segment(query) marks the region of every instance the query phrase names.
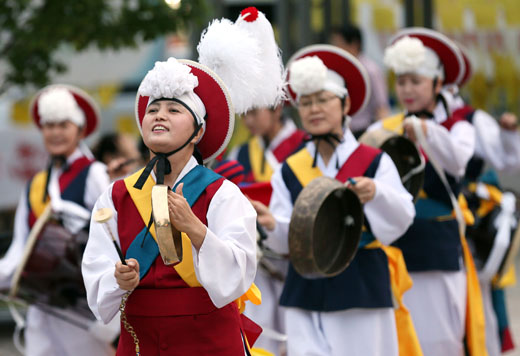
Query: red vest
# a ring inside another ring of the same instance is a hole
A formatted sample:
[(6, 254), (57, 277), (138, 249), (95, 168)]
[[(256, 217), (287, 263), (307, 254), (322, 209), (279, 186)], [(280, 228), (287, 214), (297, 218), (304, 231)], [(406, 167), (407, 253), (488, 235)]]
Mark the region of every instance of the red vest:
[[(148, 272), (128, 299), (126, 307), (126, 314), (139, 339), (141, 354), (146, 355), (166, 355), (171, 356), (202, 355), (220, 355), (225, 356), (244, 355), (244, 345), (242, 339), (242, 325), (236, 304), (233, 302), (219, 309), (214, 305), (205, 289), (201, 287), (190, 287), (185, 283), (172, 266), (166, 266), (159, 255)], [(114, 183), (112, 197), (118, 216), (118, 232), (122, 249), (124, 254), (136, 235), (146, 226), (125, 186), (124, 180)], [(220, 179), (208, 186), (192, 207), (193, 213), (206, 225), (208, 208), (212, 198), (224, 180)], [(135, 346), (132, 338), (121, 324), (121, 335), (116, 356), (135, 356)], [(152, 238), (149, 234), (146, 238)]]

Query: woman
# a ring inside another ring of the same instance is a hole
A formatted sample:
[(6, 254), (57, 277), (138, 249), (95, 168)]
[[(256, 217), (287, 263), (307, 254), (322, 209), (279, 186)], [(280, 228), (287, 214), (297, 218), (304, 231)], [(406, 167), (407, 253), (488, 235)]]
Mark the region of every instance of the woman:
[[(109, 184), (106, 166), (94, 160), (92, 155), (81, 140), (94, 131), (100, 118), (97, 106), (89, 95), (78, 88), (66, 85), (51, 85), (42, 89), (35, 97), (31, 104), (30, 112), (34, 121), (41, 131), (45, 147), (51, 158), (48, 169), (35, 175), (27, 185), (27, 190), (22, 193), (16, 213), (13, 240), (5, 256), (0, 261), (0, 281), (2, 286), (8, 287), (15, 271), (22, 260), (30, 231), (49, 204), (54, 214), (59, 216), (64, 226), (72, 235), (87, 227), (91, 211), (97, 198)], [(106, 355), (114, 354), (111, 342), (117, 337), (119, 330), (117, 321), (109, 327), (80, 315), (77, 311), (43, 305), (28, 307), (25, 334), (25, 355), (89, 355), (93, 354)], [(48, 262), (42, 266), (42, 270), (55, 268)], [(72, 291), (84, 297), (85, 290)], [(77, 282), (81, 284), (80, 275)]]
[[(385, 52), (384, 62), (396, 75), (396, 94), (406, 112), (371, 125), (370, 130), (383, 128), (405, 134), (420, 145), (427, 157), (424, 186), (416, 203), (417, 214), (413, 224), (394, 245), (401, 249), (414, 283), (413, 287), (404, 297), (405, 304), (409, 308), (425, 355), (464, 355), (464, 338), (473, 356), (485, 351), (482, 303), (472, 259), (462, 235), (464, 223), (460, 214), (453, 215), (452, 210), (458, 211), (457, 197), (461, 188), (460, 183), (474, 150), (475, 139), (473, 126), (461, 116), (450, 115), (439, 94), (443, 85), (454, 83), (461, 77), (464, 63), (459, 50), (449, 39), (435, 31), (419, 28), (410, 28), (397, 34)], [(437, 107), (438, 102), (444, 104)]]
[[(202, 162), (214, 158), (225, 148), (233, 128), (233, 112), (226, 89), (216, 75), (207, 68), (197, 63), (170, 58), (165, 62), (158, 62), (143, 80), (138, 90), (136, 106), (136, 121), (152, 157), (146, 168), (123, 180), (116, 181), (97, 201), (95, 209), (108, 208), (116, 212), (115, 217), (108, 224), (127, 259), (127, 265), (122, 265), (104, 227), (92, 221), (90, 236), (83, 260), (83, 271), (90, 308), (98, 318), (106, 322), (116, 314), (122, 296), (128, 291), (132, 291), (126, 302), (126, 319), (136, 332), (142, 354), (189, 355), (244, 355), (248, 341), (235, 301), (247, 292), (252, 284), (256, 270), (256, 215), (250, 204), (235, 185), (202, 166)], [(173, 266), (164, 265), (154, 238), (155, 230), (149, 226), (151, 190), (155, 183), (174, 187), (167, 195), (172, 226), (183, 235), (183, 261)], [(117, 355), (131, 355), (135, 353), (134, 341), (130, 333), (122, 331)]]
[[(288, 339), (288, 355), (398, 355), (398, 337), (392, 299), (392, 290), (388, 266), (388, 258), (380, 244), (390, 244), (407, 229), (414, 216), (412, 198), (401, 184), (397, 170), (390, 157), (376, 149), (358, 144), (348, 127), (348, 115), (354, 114), (367, 102), (369, 91), (366, 72), (355, 58), (341, 49), (327, 45), (315, 45), (300, 49), (289, 62), (289, 89), (305, 130), (312, 138), (303, 148), (288, 158), (272, 177), (273, 193), (269, 209), (255, 202), (260, 221), (268, 231), (268, 244), (279, 253), (288, 253), (288, 227), (294, 203), (305, 183), (297, 179), (301, 174), (309, 173), (336, 178), (344, 183), (349, 176), (356, 183), (350, 187), (364, 204), (364, 213), (370, 224), (370, 231), (364, 234), (355, 258), (346, 270), (336, 277), (316, 279), (305, 279), (290, 265), (281, 298), (281, 305), (286, 307), (286, 324)], [(378, 342), (369, 342), (375, 338)]]
[[(517, 225), (515, 216), (516, 208), (516, 199), (514, 193), (502, 191), (496, 172), (512, 174), (520, 170), (520, 134), (517, 129), (517, 116), (511, 113), (503, 113), (498, 121), (485, 111), (473, 108), (463, 100), (458, 91), (472, 76), (471, 63), (463, 47), (459, 45), (465, 63), (463, 76), (456, 86), (444, 87), (441, 94), (445, 99), (449, 109), (455, 115), (461, 115), (474, 125), (476, 137), (474, 154), (468, 164), (464, 179), (465, 188), (463, 191), (469, 207), (475, 217), (475, 224), (468, 227), (468, 239), (472, 240), (478, 251), (488, 251), (488, 257), (477, 253), (476, 260), (484, 305), (486, 324), (486, 343), (489, 356), (497, 356), (504, 352), (514, 349), (514, 344), (508, 321), (505, 300), (505, 287), (514, 285), (514, 267), (510, 266), (508, 271), (501, 265), (512, 243), (513, 231)], [(491, 246), (481, 246), (483, 230), (489, 240), (493, 242)], [(487, 165), (490, 169), (484, 170)], [(493, 224), (500, 222), (497, 226)]]
[(291, 154), (302, 144), (305, 133), (297, 128), (293, 122), (283, 117), (282, 112), (283, 107), (280, 105), (274, 108), (257, 108), (250, 110), (243, 115), (243, 119), (247, 128), (253, 136), (248, 142), (242, 145), (230, 154), (230, 159), (237, 159), (239, 163), (244, 166), (245, 182), (263, 182), (270, 181), (272, 174), (290, 154)]

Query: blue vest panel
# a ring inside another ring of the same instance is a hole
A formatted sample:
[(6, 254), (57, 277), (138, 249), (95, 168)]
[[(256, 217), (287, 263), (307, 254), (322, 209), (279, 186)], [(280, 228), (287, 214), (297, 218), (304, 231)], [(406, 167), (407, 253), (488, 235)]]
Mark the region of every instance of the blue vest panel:
[(62, 199), (74, 202), (86, 208), (84, 200), (86, 186), (86, 182), (91, 165), (90, 164), (82, 170), (67, 187), (61, 194)]
[[(441, 221), (437, 218), (450, 216), (453, 210), (449, 196), (442, 182), (430, 163), (426, 163), (425, 181), (423, 188), (429, 198), (419, 198), (415, 204), (416, 216), (413, 223), (402, 237), (392, 244), (402, 250), (408, 270), (413, 272), (428, 271), (460, 271), (460, 260), (462, 256), (462, 249), (457, 222), (455, 218)], [(455, 196), (459, 194), (462, 183), (446, 173), (448, 181)]]

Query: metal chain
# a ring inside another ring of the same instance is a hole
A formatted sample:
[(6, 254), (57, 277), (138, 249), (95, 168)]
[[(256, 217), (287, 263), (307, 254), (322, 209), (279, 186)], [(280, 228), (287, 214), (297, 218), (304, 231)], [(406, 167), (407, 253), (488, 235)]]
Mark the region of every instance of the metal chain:
[(121, 321), (123, 324), (126, 331), (130, 334), (133, 339), (135, 346), (135, 348), (136, 356), (140, 356), (140, 352), (139, 341), (137, 335), (134, 330), (134, 329), (130, 323), (128, 322), (125, 311), (126, 306), (126, 302), (128, 298), (131, 293), (131, 290), (123, 295), (119, 309), (121, 314)]

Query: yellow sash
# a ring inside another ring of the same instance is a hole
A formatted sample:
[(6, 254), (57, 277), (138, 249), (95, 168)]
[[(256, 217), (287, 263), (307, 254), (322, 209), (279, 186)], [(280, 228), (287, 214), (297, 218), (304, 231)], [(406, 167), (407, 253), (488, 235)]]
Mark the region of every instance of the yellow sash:
[(382, 125), (385, 130), (396, 132), (397, 134), (402, 135), (404, 130), (403, 131), (403, 127), (404, 113), (400, 113), (389, 117), (382, 120)]
[(423, 354), (415, 329), (409, 310), (405, 306), (403, 302), (403, 294), (412, 287), (413, 282), (407, 270), (403, 255), (400, 249), (392, 246), (385, 246), (376, 240), (364, 248), (381, 248), (387, 255), (392, 293), (397, 304), (397, 308), (394, 309), (400, 356), (422, 356)]
[(32, 210), (37, 219), (43, 212), (48, 204), (50, 200), (49, 196), (44, 204), (43, 199), (45, 187), (47, 177), (47, 171), (41, 171), (35, 175), (33, 179), (29, 188), (29, 202)]
[(466, 338), (470, 356), (489, 356), (486, 349), (485, 332), (485, 322), (484, 309), (480, 287), (477, 273), (472, 256), (464, 236), (461, 236), (461, 241), (466, 271), (467, 288), (466, 321)]
[(264, 166), (264, 170), (262, 173), (262, 162), (264, 159), (264, 150), (261, 145), (258, 137), (255, 136), (250, 139), (248, 144), (249, 152), (249, 158), (252, 171), (256, 182), (269, 182), (273, 173), (273, 169), (266, 160)]
[[(399, 352), (401, 356), (421, 356), (423, 355), (415, 330), (410, 314), (402, 302), (402, 297), (405, 291), (411, 288), (412, 282), (407, 270), (402, 253), (398, 248), (388, 246), (384, 246), (377, 240), (364, 247), (367, 248), (381, 248), (387, 255), (391, 286), (393, 294), (398, 303), (398, 308), (394, 309), (395, 315), (397, 332), (398, 336)], [(303, 149), (288, 158), (287, 162), (298, 180), (304, 187), (314, 179), (324, 174), (316, 167), (312, 167), (313, 158), (306, 149)]]
[[(151, 175), (147, 179), (141, 190), (133, 187), (144, 168), (124, 179), (125, 185), (143, 221), (146, 223), (150, 217), (152, 212), (151, 201), (151, 191), (155, 183)], [(200, 287), (201, 283), (197, 280), (193, 263), (192, 246), (189, 237), (182, 231), (182, 245), (183, 255), (182, 261), (173, 267), (182, 279), (191, 287)], [(261, 295), (259, 290), (253, 283), (249, 290), (242, 296), (236, 300), (238, 306), (243, 312), (244, 306), (244, 302), (248, 300), (257, 305), (261, 303)], [(153, 222), (149, 231), (155, 241), (157, 241)]]
[(307, 185), (313, 180), (324, 175), (318, 167), (312, 167), (313, 158), (306, 148), (304, 148), (292, 155), (286, 161), (289, 166), (294, 174), (303, 187)]

